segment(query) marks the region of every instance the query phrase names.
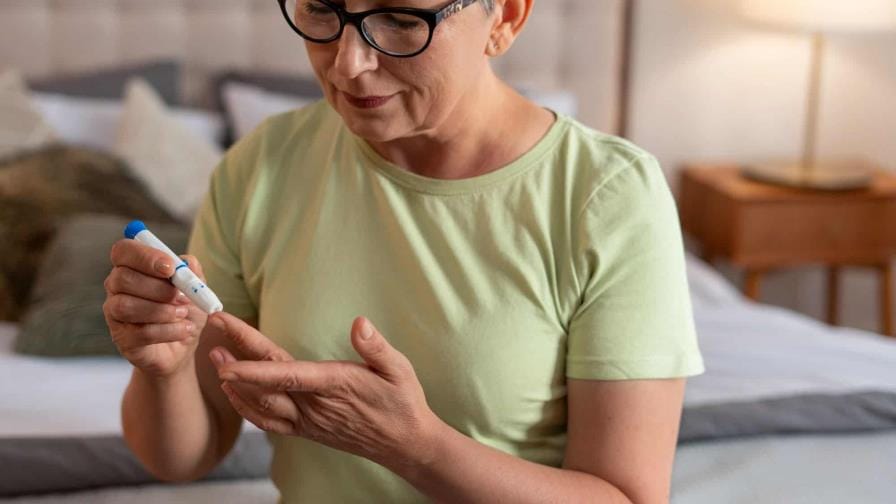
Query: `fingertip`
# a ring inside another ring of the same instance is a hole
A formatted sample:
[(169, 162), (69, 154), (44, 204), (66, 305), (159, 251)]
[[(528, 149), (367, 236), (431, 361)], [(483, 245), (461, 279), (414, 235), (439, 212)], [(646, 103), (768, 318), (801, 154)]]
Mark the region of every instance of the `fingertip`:
[(207, 319), (207, 323), (216, 329), (223, 332), (227, 332), (227, 325), (225, 321), (222, 317), (224, 312), (215, 312), (217, 313), (210, 314)]
[(209, 357), (210, 359), (216, 367), (224, 363), (224, 356), (220, 349), (223, 347), (214, 347), (209, 353)]
[(222, 352), (223, 358), (225, 363), (228, 363), (237, 362), (237, 359), (235, 357), (227, 348), (223, 347), (219, 347), (221, 354)]

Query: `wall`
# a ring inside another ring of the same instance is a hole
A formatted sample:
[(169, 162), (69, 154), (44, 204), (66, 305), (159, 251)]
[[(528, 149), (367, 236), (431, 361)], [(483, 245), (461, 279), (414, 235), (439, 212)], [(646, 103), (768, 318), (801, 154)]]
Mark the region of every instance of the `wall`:
[[(780, 32), (757, 26), (735, 16), (732, 0), (637, 0), (633, 62), (629, 137), (658, 156), (673, 187), (677, 191), (678, 171), (683, 163), (695, 160), (732, 160), (740, 162), (778, 157), (798, 157), (801, 151), (810, 55), (810, 41), (808, 35)], [(889, 169), (896, 169), (896, 34), (832, 36), (825, 62), (818, 152), (823, 155), (865, 155)], [(777, 303), (820, 318), (825, 314), (825, 274), (819, 267), (809, 267), (773, 273), (763, 287), (762, 300)], [(846, 325), (877, 331), (878, 320), (876, 276), (869, 271), (851, 270), (843, 276), (841, 322)], [(740, 282), (740, 272), (724, 264), (721, 269), (734, 281)]]

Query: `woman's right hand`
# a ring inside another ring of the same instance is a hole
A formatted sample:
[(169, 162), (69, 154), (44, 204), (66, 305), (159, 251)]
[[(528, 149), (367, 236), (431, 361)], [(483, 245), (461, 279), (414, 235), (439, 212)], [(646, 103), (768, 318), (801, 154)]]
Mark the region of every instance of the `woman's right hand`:
[[(104, 284), (107, 295), (103, 310), (112, 338), (120, 353), (137, 368), (154, 377), (168, 377), (192, 365), (193, 357), (208, 316), (205, 312), (196, 306), (168, 280), (174, 273), (174, 263), (167, 254), (134, 240), (123, 239), (113, 245), (110, 254), (113, 267)], [(194, 256), (183, 256), (192, 271), (205, 281), (201, 266)]]

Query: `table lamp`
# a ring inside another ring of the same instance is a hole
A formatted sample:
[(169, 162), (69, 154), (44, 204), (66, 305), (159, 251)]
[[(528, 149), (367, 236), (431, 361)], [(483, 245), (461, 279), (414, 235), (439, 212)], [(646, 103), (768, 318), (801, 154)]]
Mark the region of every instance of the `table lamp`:
[(816, 151), (822, 67), (825, 48), (825, 33), (831, 33), (876, 31), (896, 27), (896, 0), (739, 0), (739, 11), (747, 18), (770, 25), (805, 31), (812, 34), (813, 40), (808, 99), (803, 148), (803, 156), (801, 162), (765, 163), (745, 166), (742, 171), (745, 176), (765, 182), (809, 189), (838, 190), (857, 189), (870, 185), (874, 170), (868, 163), (861, 161), (829, 161), (816, 159)]

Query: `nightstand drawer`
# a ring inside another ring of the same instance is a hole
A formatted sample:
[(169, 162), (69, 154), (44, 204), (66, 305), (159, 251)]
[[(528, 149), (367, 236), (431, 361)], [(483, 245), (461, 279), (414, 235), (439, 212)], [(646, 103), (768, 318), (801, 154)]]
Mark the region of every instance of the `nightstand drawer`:
[(896, 215), (896, 208), (891, 201), (855, 201), (836, 204), (804, 202), (794, 203), (745, 203), (738, 208), (723, 240), (717, 245), (737, 264), (761, 265), (815, 262), (837, 262), (852, 263), (875, 262), (896, 252), (896, 219), (881, 219), (882, 215)]
[(878, 175), (872, 189), (840, 192), (807, 191), (771, 186), (747, 180), (740, 176), (736, 167), (723, 165), (715, 167), (690, 167), (683, 170), (679, 206), (683, 229), (699, 242), (706, 257), (724, 257), (738, 265), (756, 268), (768, 268), (806, 263), (851, 264), (880, 263), (896, 254), (896, 176), (882, 172)]

